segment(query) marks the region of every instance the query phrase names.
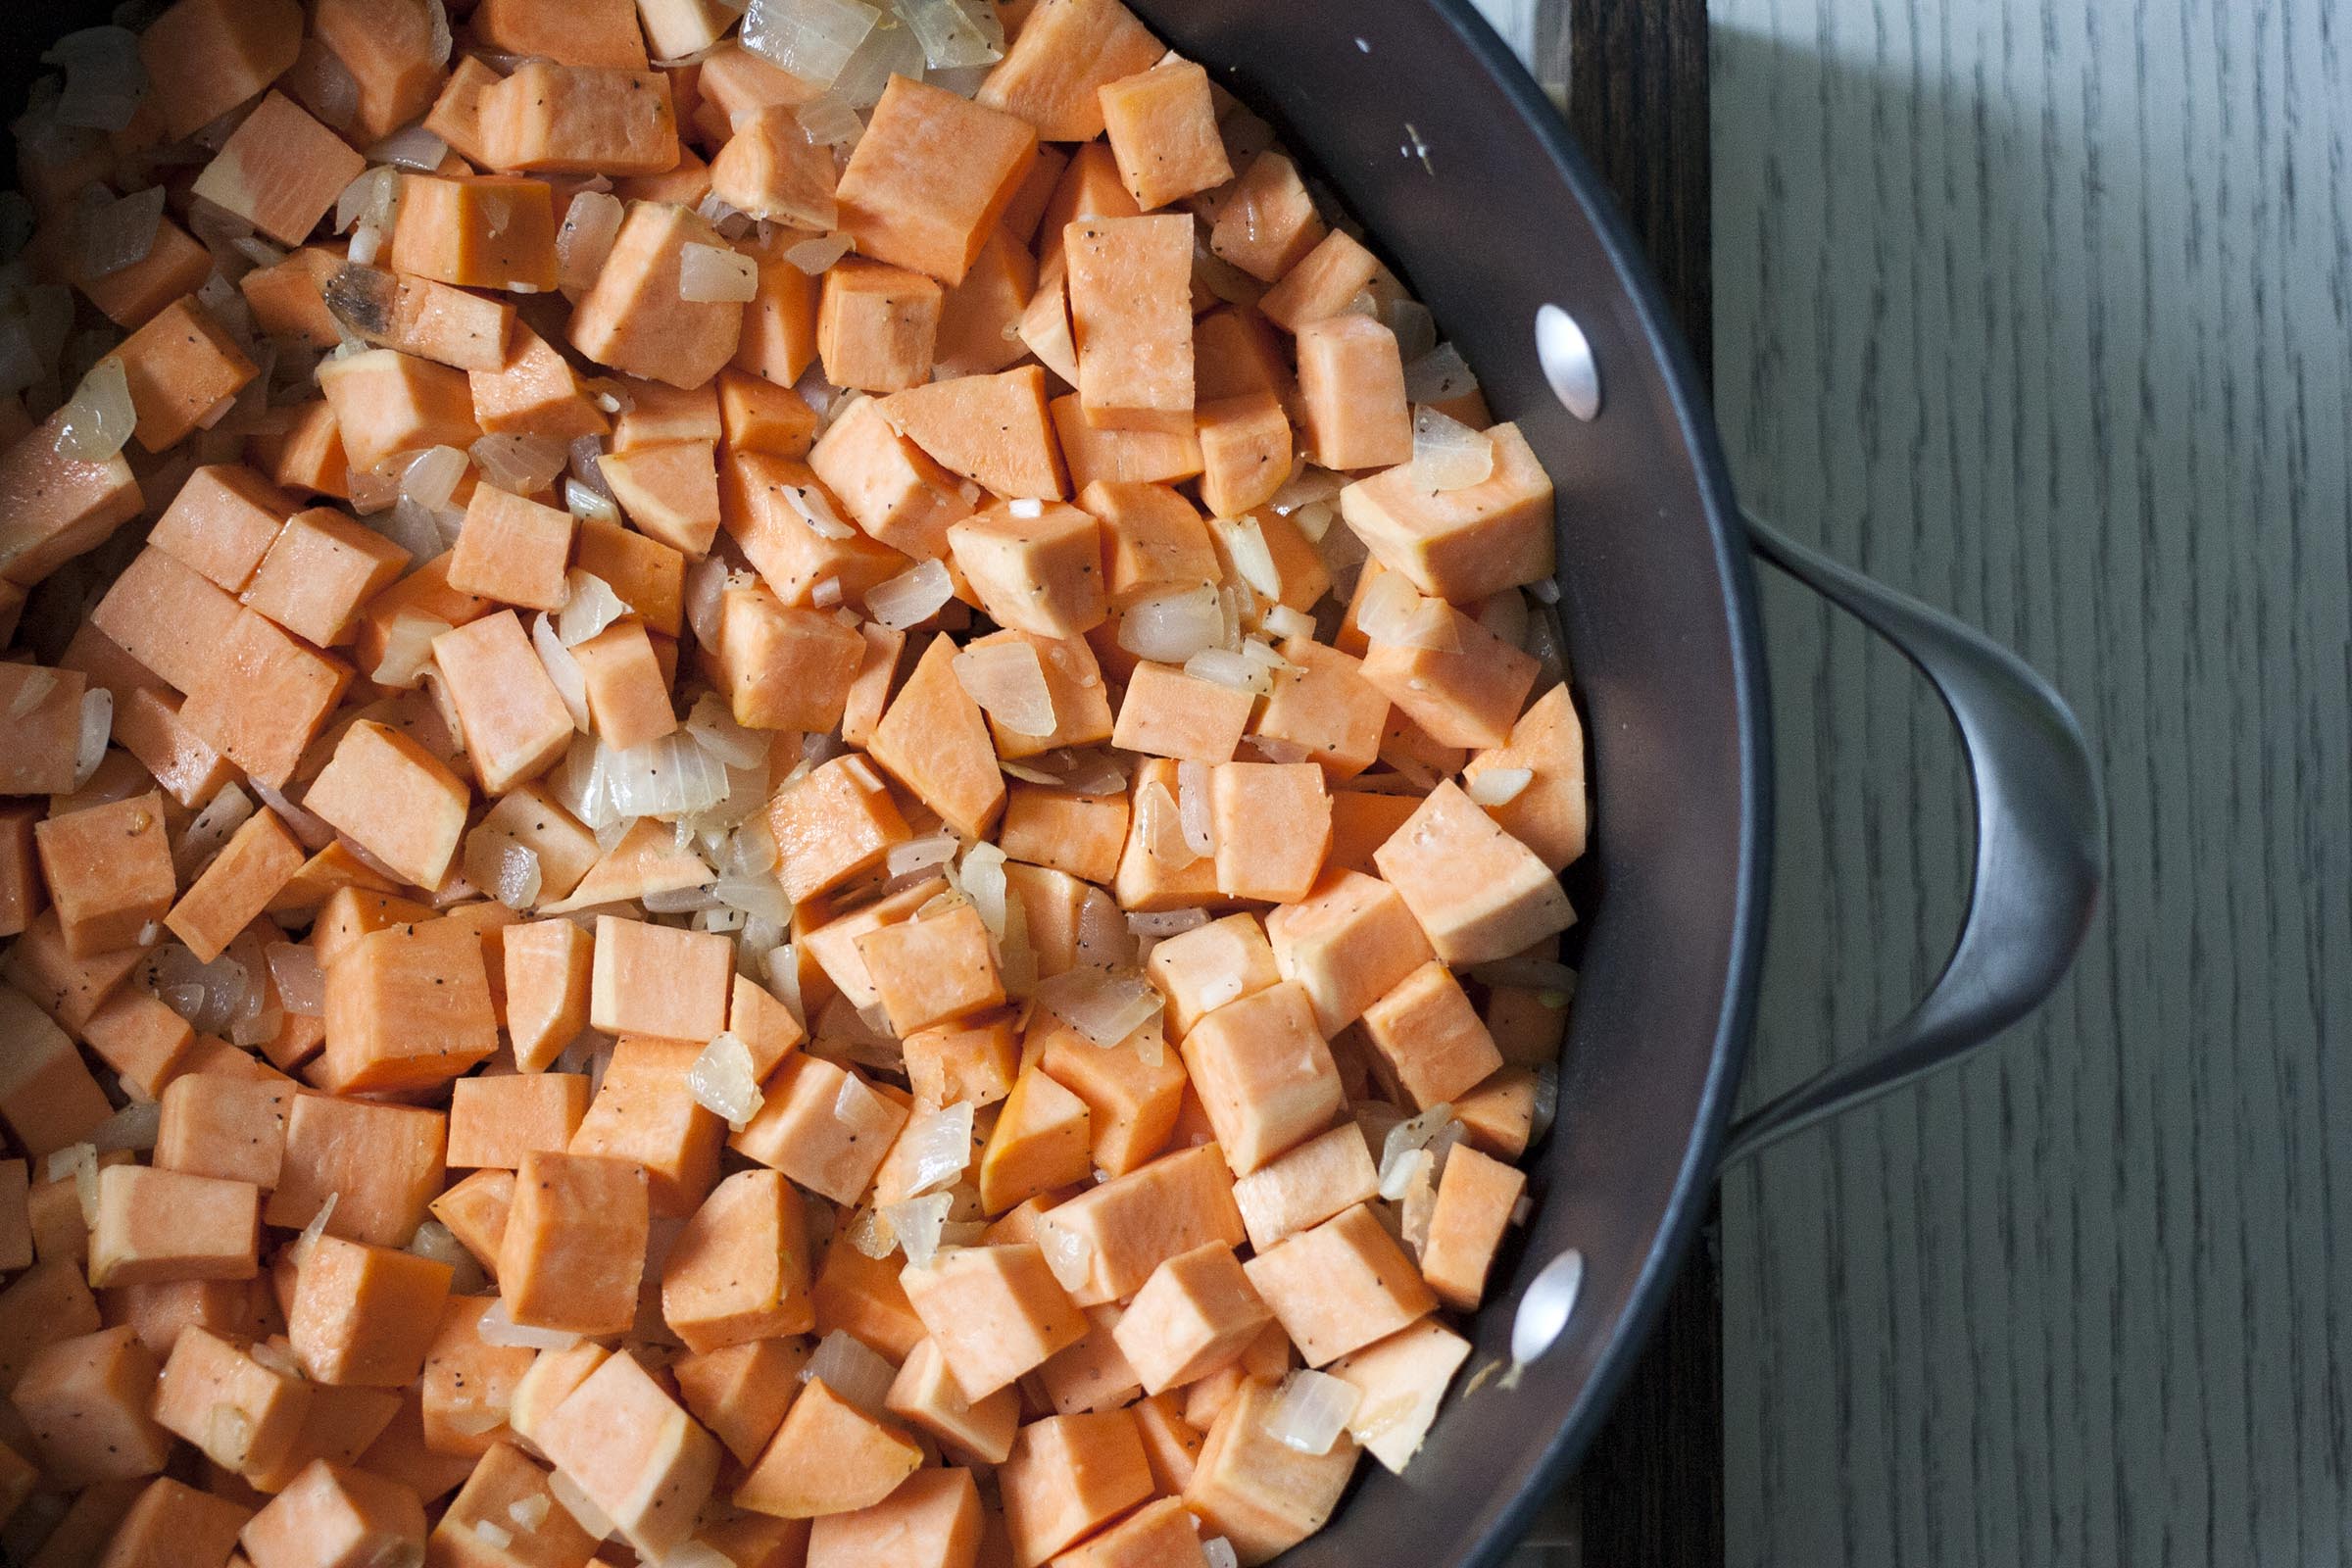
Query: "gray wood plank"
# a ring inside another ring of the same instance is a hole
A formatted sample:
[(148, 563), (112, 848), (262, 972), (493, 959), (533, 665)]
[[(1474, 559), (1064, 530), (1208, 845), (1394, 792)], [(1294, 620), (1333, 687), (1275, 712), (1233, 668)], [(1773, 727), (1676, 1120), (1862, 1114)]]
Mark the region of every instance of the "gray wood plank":
[[(2076, 699), (2103, 756), (2112, 808), (2112, 899), (2073, 983), (2045, 1015), (1956, 1074), (1772, 1153), (1726, 1185), (1724, 1249), (1729, 1556), (1738, 1563), (2320, 1563), (2352, 1557), (2341, 1356), (2352, 1285), (2341, 1200), (2352, 1080), (2326, 1053), (2352, 999), (2345, 968), (2352, 808), (2352, 595), (2347, 561), (2346, 136), (2352, 118), (2338, 17), (2326, 0), (1714, 0), (1718, 406), (1745, 492), (1793, 530), (2020, 645)], [(1940, 961), (1959, 904), (1970, 833), (1943, 720), (1898, 662), (1782, 587), (1767, 602), (1780, 745), (1779, 885), (1756, 1085), (1785, 1084), (1899, 1013)]]

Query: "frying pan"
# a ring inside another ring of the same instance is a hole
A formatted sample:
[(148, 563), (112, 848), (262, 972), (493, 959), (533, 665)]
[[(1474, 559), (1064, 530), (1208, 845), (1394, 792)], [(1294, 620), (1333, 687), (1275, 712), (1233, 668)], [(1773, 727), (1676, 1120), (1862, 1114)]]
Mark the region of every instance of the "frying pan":
[[(1775, 534), (1740, 512), (1699, 379), (1637, 246), (1553, 109), (1466, 0), (1128, 0), (1159, 32), (1268, 118), (1354, 214), (1474, 367), (1497, 417), (1516, 420), (1557, 484), (1561, 610), (1593, 757), (1595, 845), (1569, 882), (1588, 917), (1555, 1127), (1530, 1163), (1537, 1205), (1471, 1326), (1473, 1369), (1517, 1354), (1524, 1370), (1450, 1397), (1421, 1453), (1400, 1478), (1370, 1465), (1329, 1528), (1282, 1559), (1298, 1568), (1481, 1568), (1500, 1561), (1595, 1432), (1656, 1316), (1715, 1176), (1726, 1162), (1959, 1056), (2032, 1010), (2059, 981), (2088, 924), (2098, 886), (2101, 810), (2094, 769), (2071, 712), (2033, 670), (1972, 630)], [(1975, 889), (1949, 967), (1912, 1013), (1861, 1053), (1733, 1123), (1729, 1113), (1751, 1031), (1769, 876), (1771, 748), (1750, 552), (1809, 584), (1885, 635), (1935, 683), (1962, 731), (1977, 801)], [(54, 36), (110, 20), (109, 0), (9, 7), (0, 24), (0, 99), (14, 114)]]

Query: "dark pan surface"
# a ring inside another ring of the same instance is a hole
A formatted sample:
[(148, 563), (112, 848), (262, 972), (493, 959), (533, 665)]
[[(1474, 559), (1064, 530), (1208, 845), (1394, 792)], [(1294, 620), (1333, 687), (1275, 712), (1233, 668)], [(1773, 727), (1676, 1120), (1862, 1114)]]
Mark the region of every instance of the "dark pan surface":
[[(1510, 1319), (1528, 1277), (1566, 1247), (1586, 1253), (1585, 1291), (1567, 1336), (1510, 1391), (1494, 1380), (1445, 1408), (1424, 1450), (1400, 1479), (1372, 1465), (1328, 1530), (1283, 1559), (1301, 1566), (1486, 1565), (1503, 1557), (1547, 1490), (1589, 1442), (1650, 1323), (1697, 1216), (1750, 1027), (1769, 841), (1763, 685), (1749, 567), (1701, 383), (1631, 239), (1552, 109), (1464, 0), (1351, 0), (1343, 6), (1258, 0), (1129, 0), (1162, 35), (1278, 125), (1310, 173), (1331, 185), (1471, 363), (1498, 418), (1516, 419), (1559, 487), (1563, 617), (1594, 759), (1596, 864), (1571, 870), (1570, 888), (1592, 914), (1567, 1053), (1558, 1125), (1532, 1165), (1539, 1211), (1476, 1323), (1469, 1375), (1508, 1351)], [(1571, 311), (1593, 342), (1606, 397), (1599, 420), (1586, 425), (1564, 413), (1544, 382), (1533, 350), (1533, 317), (1546, 301)]]
[[(1730, 485), (1696, 375), (1631, 239), (1550, 107), (1464, 0), (1129, 0), (1162, 35), (1280, 125), (1289, 144), (1371, 229), (1371, 241), (1413, 286), (1477, 371), (1498, 418), (1516, 419), (1559, 486), (1563, 613), (1594, 759), (1596, 851), (1569, 881), (1590, 919), (1556, 1130), (1532, 1165), (1539, 1209), (1475, 1324), (1471, 1373), (1507, 1353), (1511, 1314), (1534, 1268), (1570, 1246), (1587, 1256), (1586, 1286), (1568, 1334), (1508, 1392), (1494, 1380), (1449, 1402), (1408, 1475), (1394, 1479), (1371, 1463), (1330, 1529), (1283, 1559), (1301, 1568), (1462, 1568), (1498, 1562), (1593, 1432), (1646, 1331), (1695, 1221), (1750, 1027), (1769, 843), (1763, 677), (1745, 548), (1737, 534)], [(1531, 345), (1535, 310), (1549, 301), (1576, 315), (1599, 358), (1607, 404), (1589, 426), (1565, 415), (1544, 387)], [(0, 117), (13, 120), (51, 38), (110, 19), (108, 0), (65, 0), (0, 14)]]

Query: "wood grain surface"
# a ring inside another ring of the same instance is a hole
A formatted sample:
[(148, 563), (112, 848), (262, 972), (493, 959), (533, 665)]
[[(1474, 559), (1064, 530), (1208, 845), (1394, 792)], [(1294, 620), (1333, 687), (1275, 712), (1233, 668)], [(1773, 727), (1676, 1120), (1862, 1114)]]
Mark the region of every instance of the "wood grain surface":
[[(2352, 1318), (2352, 1070), (2328, 1057), (2352, 1002), (2352, 789), (2347, 553), (2348, 255), (2346, 13), (2332, 0), (1714, 0), (1714, 247), (1718, 409), (1744, 495), (1795, 534), (1984, 626), (2025, 653), (2075, 701), (2102, 758), (2111, 810), (2111, 898), (2073, 980), (2052, 1008), (1970, 1064), (1736, 1172), (1722, 1196), (1729, 1559), (1736, 1564), (2321, 1564), (2352, 1558), (2343, 1369)], [(1945, 720), (1899, 662), (1783, 586), (1768, 591), (1781, 807), (1771, 955), (1750, 1090), (1785, 1085), (1901, 1012), (1942, 960), (1959, 908), (1970, 831)]]

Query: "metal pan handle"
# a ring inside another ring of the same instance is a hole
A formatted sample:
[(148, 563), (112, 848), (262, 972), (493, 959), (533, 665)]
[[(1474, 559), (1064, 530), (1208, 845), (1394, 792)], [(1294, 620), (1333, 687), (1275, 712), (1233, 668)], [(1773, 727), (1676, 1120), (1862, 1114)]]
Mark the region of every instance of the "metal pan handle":
[(1966, 1054), (2034, 1010), (2058, 985), (2090, 925), (2102, 879), (2103, 807), (2096, 769), (2075, 716), (2052, 688), (2016, 655), (1953, 618), (1786, 537), (1749, 514), (1745, 518), (1756, 553), (1865, 623), (1904, 655), (1933, 684), (1958, 726), (1967, 756), (1976, 806), (1976, 865), (1968, 911), (1951, 957), (1936, 983), (1906, 1016), (1858, 1056), (1837, 1063), (1738, 1120), (1730, 1127), (1720, 1164), (1725, 1168), (1788, 1135), (1851, 1108)]

